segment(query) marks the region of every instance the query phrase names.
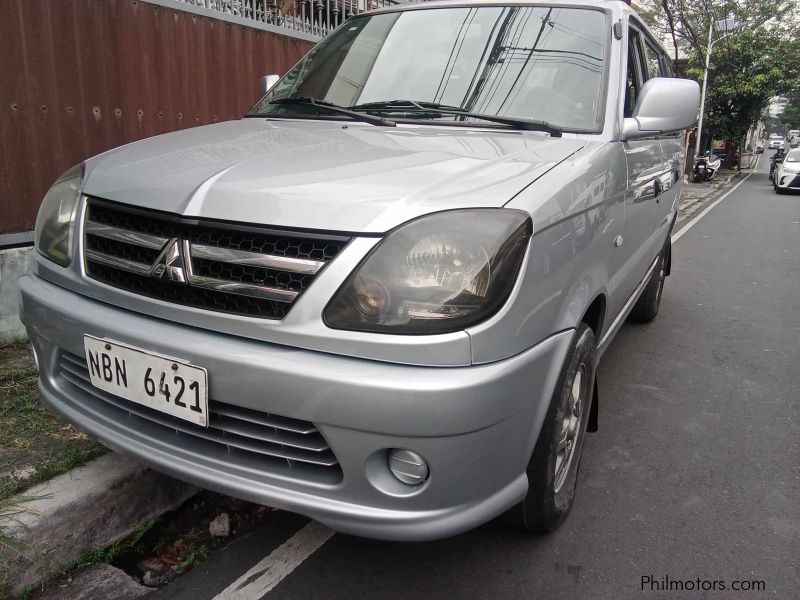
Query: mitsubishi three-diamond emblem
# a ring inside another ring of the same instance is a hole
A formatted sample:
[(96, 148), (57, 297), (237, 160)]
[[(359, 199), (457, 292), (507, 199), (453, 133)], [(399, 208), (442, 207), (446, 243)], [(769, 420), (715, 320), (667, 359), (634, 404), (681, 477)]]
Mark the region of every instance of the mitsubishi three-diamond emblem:
[(159, 254), (154, 263), (151, 272), (152, 277), (176, 282), (185, 283), (186, 279), (185, 261), (180, 249), (180, 244), (178, 238), (172, 238), (166, 244)]

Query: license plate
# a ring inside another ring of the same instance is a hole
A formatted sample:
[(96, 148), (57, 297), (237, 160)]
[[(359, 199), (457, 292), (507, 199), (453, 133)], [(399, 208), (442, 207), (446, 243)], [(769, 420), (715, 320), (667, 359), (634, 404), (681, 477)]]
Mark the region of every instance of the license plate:
[(112, 394), (204, 427), (208, 427), (208, 398), (207, 371), (203, 368), (191, 365), (185, 361), (164, 356), (116, 342), (84, 335), (84, 344), (91, 382), (95, 387)]

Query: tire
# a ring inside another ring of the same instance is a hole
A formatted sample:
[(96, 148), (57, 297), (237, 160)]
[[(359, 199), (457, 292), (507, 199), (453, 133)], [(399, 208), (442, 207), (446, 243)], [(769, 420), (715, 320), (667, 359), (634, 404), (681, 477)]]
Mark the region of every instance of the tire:
[(671, 240), (668, 238), (664, 248), (658, 258), (658, 261), (642, 294), (637, 301), (628, 318), (633, 322), (644, 323), (652, 322), (656, 317), (659, 310), (667, 269), (667, 262), (671, 246)]
[(524, 500), (502, 516), (504, 520), (516, 528), (532, 533), (542, 534), (554, 530), (564, 519), (572, 507), (583, 444), (593, 396), (596, 361), (596, 344), (593, 332), (586, 324), (581, 323), (575, 334), (564, 364), (548, 411), (526, 471), (529, 483), (529, 489)]
[(785, 190), (775, 185), (775, 192), (780, 195), (784, 194), (785, 192)]

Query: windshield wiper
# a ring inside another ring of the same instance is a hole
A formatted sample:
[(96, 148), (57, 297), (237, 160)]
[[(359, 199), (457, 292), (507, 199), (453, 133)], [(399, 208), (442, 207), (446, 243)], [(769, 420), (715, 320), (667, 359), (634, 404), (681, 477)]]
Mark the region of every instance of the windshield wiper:
[(562, 130), (551, 125), (547, 122), (471, 112), (464, 108), (429, 102), (406, 100), (389, 100), (391, 101), (374, 102), (355, 105), (349, 108), (355, 109), (366, 110), (401, 108), (413, 108), (425, 112), (446, 115), (455, 115), (479, 119), (504, 124), (520, 129), (546, 132), (553, 137), (562, 137)]
[[(330, 111), (336, 113), (348, 116), (356, 120), (379, 126), (397, 127), (394, 121), (384, 118), (349, 109), (335, 104), (309, 97), (294, 96), (291, 97), (275, 99), (268, 102), (268, 104), (279, 105), (301, 105), (319, 107)], [(244, 117), (271, 117), (275, 115), (260, 113), (249, 113)]]
[(379, 101), (359, 104), (351, 106), (348, 108), (361, 110), (368, 109), (393, 108), (399, 108), (410, 107), (418, 109), (450, 110), (464, 113), (466, 109), (456, 106), (424, 101), (404, 100), (389, 100), (387, 101)]

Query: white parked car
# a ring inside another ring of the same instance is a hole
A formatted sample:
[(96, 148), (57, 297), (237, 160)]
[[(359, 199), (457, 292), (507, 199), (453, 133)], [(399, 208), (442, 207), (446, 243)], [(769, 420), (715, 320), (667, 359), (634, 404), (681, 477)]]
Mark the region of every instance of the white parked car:
[(782, 162), (777, 164), (773, 180), (773, 185), (776, 193), (784, 193), (789, 190), (800, 190), (800, 148), (795, 148), (788, 152)]
[(769, 149), (779, 149), (783, 147), (784, 139), (782, 136), (778, 136), (774, 137), (771, 137), (769, 143)]

